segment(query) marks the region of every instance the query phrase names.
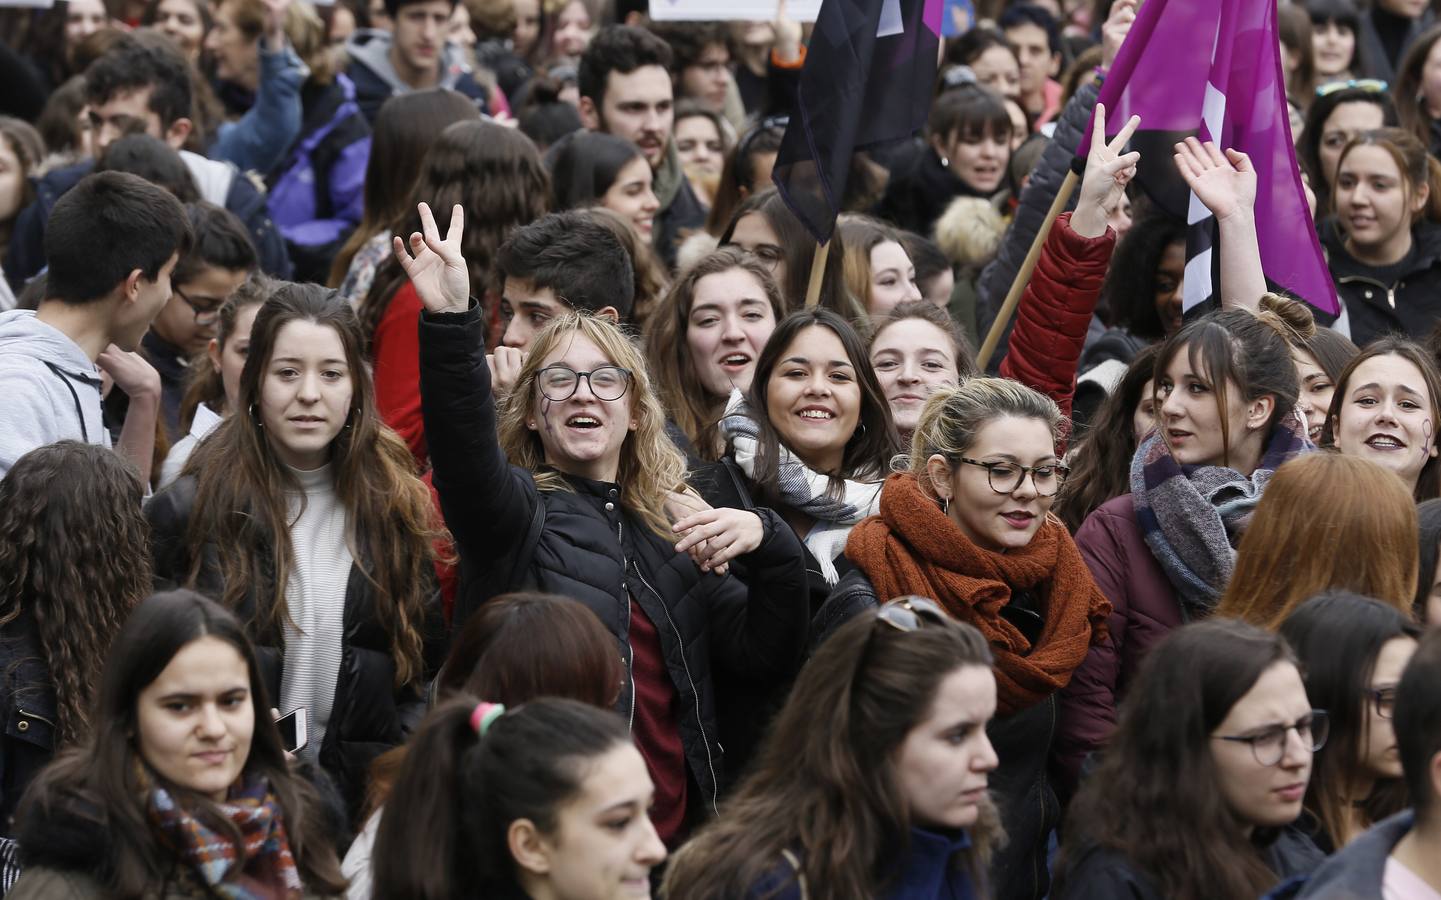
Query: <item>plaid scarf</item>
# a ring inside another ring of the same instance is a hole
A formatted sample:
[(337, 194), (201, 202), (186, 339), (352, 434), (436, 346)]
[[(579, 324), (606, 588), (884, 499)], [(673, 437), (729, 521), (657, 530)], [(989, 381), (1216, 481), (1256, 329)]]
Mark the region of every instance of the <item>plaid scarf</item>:
[(1307, 439), (1305, 421), (1294, 410), (1280, 417), (1269, 435), (1261, 461), (1250, 477), (1224, 466), (1184, 466), (1177, 463), (1157, 430), (1150, 433), (1141, 443), (1132, 459), (1130, 483), (1138, 524), (1153, 555), (1173, 585), (1188, 617), (1201, 617), (1211, 612), (1224, 592), (1235, 565), (1235, 549), (1275, 469), (1290, 458), (1314, 448)]
[(157, 784), (150, 786), (147, 803), (148, 816), (162, 835), (164, 841), (180, 858), (208, 893), (232, 900), (300, 900), (303, 888), (290, 848), (281, 808), (264, 777), (255, 777), (233, 785), (226, 801), (215, 805), (241, 833), (242, 843), (240, 847), (179, 804), (169, 791)]
[[(840, 579), (833, 561), (843, 553), (852, 525), (877, 511), (883, 482), (871, 483), (846, 480), (841, 497), (837, 498), (827, 493), (832, 479), (809, 468), (780, 442), (777, 480), (780, 496), (787, 507), (816, 521), (803, 541), (817, 561), (828, 584), (834, 585)], [(729, 399), (725, 414), (717, 427), (729, 445), (736, 463), (751, 481), (755, 482), (755, 464), (760, 432), (758, 423), (740, 391), (735, 389)]]

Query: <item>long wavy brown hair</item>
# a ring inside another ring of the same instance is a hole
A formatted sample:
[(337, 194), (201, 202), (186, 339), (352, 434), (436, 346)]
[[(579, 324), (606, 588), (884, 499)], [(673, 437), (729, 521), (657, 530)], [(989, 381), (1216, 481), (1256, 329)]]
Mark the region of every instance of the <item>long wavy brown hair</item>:
[(90, 706), (100, 683), (101, 669), (112, 639), (132, 609), (151, 589), (149, 527), (141, 510), (144, 487), (135, 469), (116, 453), (91, 444), (63, 441), (34, 450), (21, 457), (0, 482), (0, 628), (27, 614), (34, 620), (41, 651), (57, 696), (57, 746), (79, 742), (88, 731)]
[[(774, 896), (793, 886), (786, 876), (802, 876), (809, 896), (831, 900), (862, 900), (886, 894), (886, 876), (904, 855), (911, 824), (908, 805), (898, 783), (894, 762), (907, 735), (926, 719), (943, 679), (964, 666), (992, 667), (992, 651), (976, 628), (952, 619), (924, 619), (922, 627), (907, 633), (879, 623), (874, 609), (845, 624), (826, 640), (803, 670), (761, 749), (752, 771), (722, 808), (720, 817), (675, 854), (666, 876), (663, 895), (691, 900), (721, 900), (753, 896), (756, 886), (780, 873)], [(972, 845), (957, 862), (969, 871), (979, 897), (987, 897), (985, 873), (991, 850), (1001, 835), (996, 809), (987, 802), (979, 822), (969, 829)], [(794, 874), (783, 853), (793, 853), (801, 864)]]
[[(550, 180), (533, 143), (518, 131), (488, 121), (458, 122), (447, 127), (428, 152), (410, 203), (387, 226), (389, 233), (406, 236), (423, 230), (417, 207), (422, 200), (433, 209), (449, 209), (458, 203), (466, 209), (468, 226), (463, 237), (462, 249), (470, 275), (470, 283), (478, 287), (488, 284), (495, 253), (513, 228), (525, 225), (545, 215), (550, 205)], [(358, 307), (366, 335), (371, 337), (395, 293), (409, 281), (398, 261), (391, 255), (377, 270), (372, 286)]]
[(657, 310), (647, 334), (648, 355), (654, 366), (658, 391), (674, 423), (691, 442), (694, 452), (704, 459), (715, 462), (724, 453), (724, 445), (717, 428), (728, 397), (711, 395), (700, 382), (686, 339), (697, 284), (705, 277), (736, 270), (748, 273), (760, 284), (777, 323), (785, 316), (784, 301), (774, 279), (758, 258), (735, 245), (718, 249), (700, 259), (677, 280)]
[(581, 311), (554, 319), (536, 337), (512, 391), (501, 409), (498, 430), (501, 447), (509, 461), (536, 474), (535, 482), (541, 490), (571, 490), (560, 474), (545, 467), (545, 453), (540, 434), (526, 427), (533, 399), (537, 394), (536, 375), (551, 352), (578, 334), (592, 341), (614, 365), (630, 370), (633, 378), (628, 394), (637, 425), (622, 445), (616, 482), (624, 486), (621, 502), (658, 535), (669, 541), (676, 538), (663, 508), (671, 492), (685, 490), (686, 462), (665, 431), (665, 412), (656, 393), (643, 356), (619, 326)]
[(376, 590), (375, 613), (382, 627), (390, 631), (398, 686), (422, 676), (422, 626), (433, 581), (433, 541), (443, 536), (430, 496), (403, 441), (380, 420), (375, 407), (373, 386), (363, 356), (363, 340), (356, 314), (336, 292), (315, 284), (282, 284), (263, 305), (252, 328), (250, 351), (239, 383), (239, 408), (196, 448), (182, 473), (197, 478), (196, 499), (188, 529), (191, 586), (199, 578), (205, 544), (216, 547), (224, 583), (222, 602), (230, 609), (239, 609), (247, 593), (258, 586), (269, 595), (257, 596), (256, 626), (273, 635), (288, 618), (286, 588), (294, 555), (289, 536), (290, 520), (286, 493), (301, 491), (294, 475), (277, 457), (258, 419), (262, 382), (280, 330), (290, 322), (305, 321), (333, 329), (342, 340), (354, 390), (349, 421), (330, 446), (337, 494), (347, 513), (351, 554)]

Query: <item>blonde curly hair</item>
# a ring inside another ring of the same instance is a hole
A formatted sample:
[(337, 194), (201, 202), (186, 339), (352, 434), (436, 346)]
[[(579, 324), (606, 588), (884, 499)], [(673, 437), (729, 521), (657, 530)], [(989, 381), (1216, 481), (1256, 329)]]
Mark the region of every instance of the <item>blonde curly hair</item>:
[(539, 369), (562, 341), (577, 334), (591, 340), (613, 364), (631, 371), (631, 388), (632, 416), (638, 425), (623, 443), (616, 481), (624, 487), (621, 504), (640, 517), (651, 530), (668, 541), (675, 537), (663, 508), (671, 492), (685, 490), (686, 460), (665, 432), (666, 417), (643, 356), (621, 328), (609, 320), (580, 310), (554, 320), (536, 336), (514, 387), (500, 411), (499, 442), (509, 461), (534, 473), (540, 490), (572, 490), (558, 472), (542, 471), (545, 456), (540, 434), (526, 427)]

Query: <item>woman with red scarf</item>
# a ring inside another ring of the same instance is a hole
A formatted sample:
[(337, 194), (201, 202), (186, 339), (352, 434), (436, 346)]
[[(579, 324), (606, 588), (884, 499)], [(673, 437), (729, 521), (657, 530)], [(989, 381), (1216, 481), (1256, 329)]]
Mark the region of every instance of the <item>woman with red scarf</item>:
[(879, 602), (907, 594), (933, 598), (954, 617), (978, 628), (987, 637), (996, 659), (999, 713), (988, 728), (1001, 763), (990, 779), (1008, 841), (992, 860), (991, 880), (997, 900), (1039, 900), (1047, 891), (1046, 845), (1061, 813), (1046, 772), (1056, 719), (1058, 694), (1103, 631), (1110, 605), (1095, 584), (1067, 530), (1049, 511), (1067, 471), (1056, 454), (1062, 417), (1054, 401), (1018, 382), (997, 378), (971, 378), (956, 389), (936, 391), (927, 402), (913, 439), (909, 471), (890, 476), (881, 493), (879, 513), (854, 526), (845, 553), (856, 568), (841, 580), (816, 619), (815, 633), (824, 638), (838, 623)]

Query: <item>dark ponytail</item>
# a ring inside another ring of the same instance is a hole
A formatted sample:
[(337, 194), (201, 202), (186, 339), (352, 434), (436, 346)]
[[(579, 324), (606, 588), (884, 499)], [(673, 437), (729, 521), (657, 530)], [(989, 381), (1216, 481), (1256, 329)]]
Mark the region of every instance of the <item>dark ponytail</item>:
[(373, 896), (429, 900), (450, 900), (467, 892), (486, 897), (516, 887), (515, 865), (506, 843), (510, 823), (527, 818), (543, 833), (554, 832), (557, 811), (581, 789), (581, 761), (593, 759), (630, 740), (625, 723), (613, 713), (573, 700), (547, 698), (533, 701), (486, 719), (480, 736), (471, 722), (479, 704), (474, 697), (462, 696), (436, 708), (417, 731), (382, 814), (373, 854)]

